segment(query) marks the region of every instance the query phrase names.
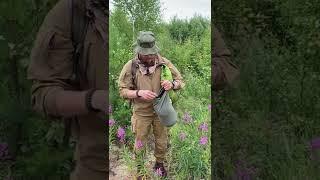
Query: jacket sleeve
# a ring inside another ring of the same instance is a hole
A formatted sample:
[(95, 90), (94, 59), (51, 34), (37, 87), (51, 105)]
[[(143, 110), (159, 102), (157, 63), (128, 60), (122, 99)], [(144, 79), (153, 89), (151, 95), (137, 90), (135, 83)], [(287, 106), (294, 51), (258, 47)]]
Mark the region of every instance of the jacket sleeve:
[(230, 61), (231, 52), (229, 50), (226, 46), (224, 41), (223, 40), (219, 31), (214, 27), (213, 38), (213, 51), (212, 49), (213, 57), (212, 67), (213, 75), (212, 79), (213, 83), (213, 88), (215, 91), (223, 89), (226, 86), (231, 84), (239, 74), (239, 72), (238, 68), (235, 64)]
[(28, 79), (32, 81), (31, 94), (31, 102), (34, 109), (38, 112), (49, 116), (60, 117), (64, 117), (88, 113), (85, 104), (85, 92), (77, 91), (71, 82), (71, 77), (73, 73), (73, 63), (72, 59), (73, 51), (73, 47), (70, 36), (70, 19), (67, 1), (59, 1), (55, 7), (48, 13), (37, 35), (31, 54), (31, 61), (28, 68)]
[(120, 96), (121, 97), (125, 99), (129, 99), (127, 94), (129, 90), (132, 90), (133, 88), (131, 71), (132, 61), (128, 61), (124, 66), (119, 76), (118, 83), (119, 90)]

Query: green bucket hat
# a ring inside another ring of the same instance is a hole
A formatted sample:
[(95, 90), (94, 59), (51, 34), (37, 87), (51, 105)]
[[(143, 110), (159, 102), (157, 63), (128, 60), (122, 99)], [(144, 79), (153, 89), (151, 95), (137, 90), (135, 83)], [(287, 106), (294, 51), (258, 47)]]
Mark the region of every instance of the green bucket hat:
[(160, 49), (158, 47), (155, 42), (156, 40), (153, 32), (149, 31), (140, 31), (138, 36), (137, 41), (134, 45), (135, 46), (134, 49), (135, 52), (143, 55), (156, 54), (158, 53)]

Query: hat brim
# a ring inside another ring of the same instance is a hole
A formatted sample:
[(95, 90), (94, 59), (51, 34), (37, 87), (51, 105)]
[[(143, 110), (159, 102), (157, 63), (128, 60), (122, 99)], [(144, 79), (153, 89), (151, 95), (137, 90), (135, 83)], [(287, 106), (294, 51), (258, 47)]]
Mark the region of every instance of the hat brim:
[(145, 48), (138, 46), (135, 47), (135, 52), (143, 55), (157, 54), (160, 50), (158, 46), (156, 45), (155, 45), (151, 48)]

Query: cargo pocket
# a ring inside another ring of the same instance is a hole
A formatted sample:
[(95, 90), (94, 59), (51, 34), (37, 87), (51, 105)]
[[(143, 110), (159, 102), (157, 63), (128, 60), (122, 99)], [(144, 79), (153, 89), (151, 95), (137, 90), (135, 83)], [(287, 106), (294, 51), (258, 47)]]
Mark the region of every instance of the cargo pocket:
[(42, 29), (38, 34), (33, 48), (31, 54), (31, 61), (29, 67), (29, 79), (45, 80), (60, 79), (68, 79), (72, 71), (72, 53), (73, 49), (71, 41), (67, 38), (53, 29)]

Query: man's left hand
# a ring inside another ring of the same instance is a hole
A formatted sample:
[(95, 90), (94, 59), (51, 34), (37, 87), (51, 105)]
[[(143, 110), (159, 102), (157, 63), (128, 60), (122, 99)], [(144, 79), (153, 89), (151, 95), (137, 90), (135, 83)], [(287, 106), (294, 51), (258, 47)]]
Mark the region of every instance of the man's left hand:
[(168, 80), (164, 80), (161, 84), (162, 88), (163, 86), (166, 91), (167, 91), (173, 88), (173, 86), (172, 82)]

